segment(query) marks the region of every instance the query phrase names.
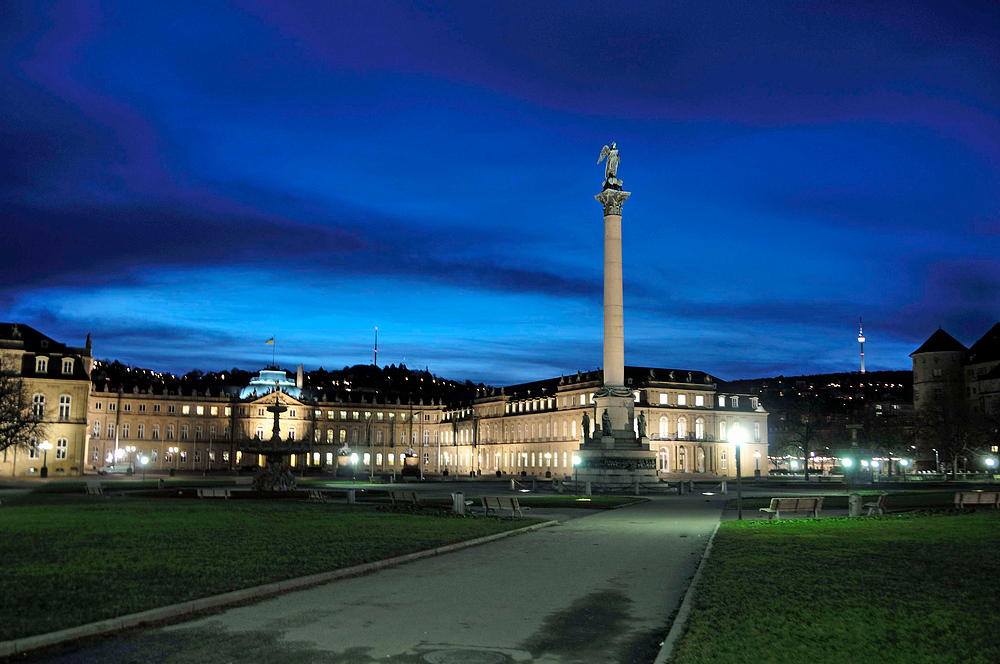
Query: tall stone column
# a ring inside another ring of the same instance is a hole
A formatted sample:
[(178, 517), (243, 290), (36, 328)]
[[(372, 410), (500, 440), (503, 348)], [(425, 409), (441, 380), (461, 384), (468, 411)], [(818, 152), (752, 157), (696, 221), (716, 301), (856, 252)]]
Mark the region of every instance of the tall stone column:
[(605, 411), (609, 415), (612, 435), (595, 437), (606, 448), (628, 446), (636, 442), (633, 426), (633, 392), (625, 386), (624, 367), (624, 346), (622, 244), (621, 216), (623, 204), (630, 194), (608, 183), (602, 193), (594, 197), (604, 206), (604, 241), (603, 368), (604, 372), (603, 385), (596, 394), (596, 410), (597, 426), (601, 426)]
[(604, 206), (604, 282), (603, 305), (603, 357), (604, 377), (603, 384), (608, 387), (624, 387), (624, 340), (623, 307), (622, 244), (621, 219), (622, 205), (631, 193), (613, 189), (607, 189), (595, 197)]

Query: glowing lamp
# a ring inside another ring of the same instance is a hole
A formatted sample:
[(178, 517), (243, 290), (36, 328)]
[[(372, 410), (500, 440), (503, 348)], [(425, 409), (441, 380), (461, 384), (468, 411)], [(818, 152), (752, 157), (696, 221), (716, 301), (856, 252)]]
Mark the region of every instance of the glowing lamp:
[(574, 455), (572, 461), (574, 466), (578, 466), (581, 462), (581, 458), (578, 456)]
[(356, 464), (358, 461), (358, 454), (356, 453), (352, 453), (350, 457), (350, 460), (352, 464)]
[(985, 462), (987, 466), (992, 468), (992, 467), (996, 466), (997, 462), (996, 459), (990, 458), (986, 458)]
[(906, 467), (909, 465), (909, 461), (905, 459), (903, 459), (899, 462), (901, 466)]
[(853, 464), (853, 460), (849, 458), (846, 458), (842, 459), (842, 465), (845, 467), (851, 467)]

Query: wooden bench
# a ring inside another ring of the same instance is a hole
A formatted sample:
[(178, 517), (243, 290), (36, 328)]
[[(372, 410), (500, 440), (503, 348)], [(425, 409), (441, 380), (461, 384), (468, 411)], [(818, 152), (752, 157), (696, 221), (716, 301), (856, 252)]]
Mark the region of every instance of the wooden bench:
[(517, 498), (512, 496), (482, 496), (482, 504), (487, 516), (491, 511), (496, 512), (503, 510), (509, 510), (513, 517), (515, 513), (519, 516), (523, 516), (522, 509), (519, 505)]
[(994, 508), (1000, 508), (1000, 492), (994, 491), (970, 491), (966, 492), (955, 492), (954, 502), (955, 508), (962, 508), (975, 505), (988, 505)]
[(227, 488), (199, 488), (196, 495), (200, 498), (222, 498), (229, 499), (231, 494), (231, 490)]
[(88, 496), (96, 495), (99, 496), (103, 495), (103, 488), (101, 482), (97, 481), (88, 481), (86, 484), (86, 492)]
[(388, 493), (390, 500), (393, 505), (400, 504), (407, 504), (418, 507), (421, 505), (416, 491), (389, 491)]
[(765, 508), (759, 508), (759, 510), (768, 514), (768, 519), (779, 518), (782, 511), (794, 513), (801, 512), (811, 512), (814, 518), (819, 518), (819, 514), (823, 501), (823, 497), (801, 497), (797, 498), (772, 498), (769, 507)]
[(886, 513), (887, 505), (886, 505), (888, 494), (884, 493), (879, 494), (876, 501), (864, 503), (862, 507), (868, 509), (867, 515), (870, 516), (875, 512), (881, 515)]
[(329, 496), (320, 490), (316, 489), (308, 489), (308, 500), (315, 502), (327, 502), (330, 500)]

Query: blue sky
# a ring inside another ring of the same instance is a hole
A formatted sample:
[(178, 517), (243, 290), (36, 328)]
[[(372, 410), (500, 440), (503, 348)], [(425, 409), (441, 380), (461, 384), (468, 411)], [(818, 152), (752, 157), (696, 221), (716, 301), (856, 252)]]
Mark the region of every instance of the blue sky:
[(968, 345), (1000, 318), (1000, 11), (994, 3), (844, 2), (791, 3), (669, 2), (422, 3), (218, 3), (15, 3), (5, 6), (0, 41), (4, 53), (0, 169), (0, 318), (30, 324), (59, 339), (78, 343), (92, 331), (98, 356), (169, 371), (260, 366), (271, 358), (262, 341), (276, 334), (281, 364), (333, 368), (370, 361), (373, 327), (379, 326), (380, 364), (403, 363), (455, 378), (507, 384), (600, 366), (602, 240), (600, 147), (614, 139), (621, 151), (620, 175), (632, 196), (623, 208), (627, 363), (699, 370), (729, 379), (857, 368), (857, 315), (865, 315), (868, 368), (908, 368), (908, 354), (940, 325)]

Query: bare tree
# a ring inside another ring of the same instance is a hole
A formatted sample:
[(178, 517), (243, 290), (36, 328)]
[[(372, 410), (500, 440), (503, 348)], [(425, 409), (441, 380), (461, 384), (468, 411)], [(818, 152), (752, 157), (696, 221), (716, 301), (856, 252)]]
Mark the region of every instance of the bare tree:
[(0, 357), (0, 448), (5, 460), (8, 450), (15, 452), (19, 449), (28, 450), (31, 444), (45, 437), (46, 427), (42, 412), (34, 409), (28, 389), (16, 368), (15, 362), (10, 357)]
[(826, 416), (822, 413), (822, 406), (816, 399), (797, 399), (788, 401), (784, 406), (784, 412), (780, 413), (775, 429), (778, 439), (779, 449), (789, 451), (793, 450), (800, 451), (805, 459), (804, 466), (804, 480), (809, 481), (810, 466), (810, 454), (811, 448), (817, 447), (829, 426)]
[(957, 479), (958, 462), (967, 455), (979, 452), (985, 448), (996, 438), (995, 427), (990, 416), (971, 408), (966, 400), (958, 398), (950, 399), (945, 396), (922, 406), (916, 413), (916, 428), (918, 439), (923, 447), (932, 447), (944, 452), (951, 465), (952, 480)]

